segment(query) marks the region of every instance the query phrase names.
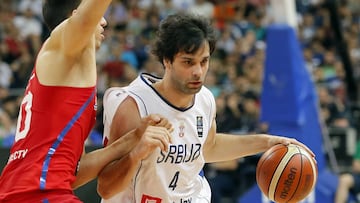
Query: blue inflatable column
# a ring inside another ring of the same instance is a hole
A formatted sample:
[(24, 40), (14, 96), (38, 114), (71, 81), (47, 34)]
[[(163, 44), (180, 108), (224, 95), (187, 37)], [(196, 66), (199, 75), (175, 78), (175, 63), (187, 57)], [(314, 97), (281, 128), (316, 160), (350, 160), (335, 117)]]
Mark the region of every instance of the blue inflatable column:
[[(316, 89), (311, 74), (307, 69), (304, 61), (302, 51), (294, 29), (288, 25), (276, 24), (268, 26), (266, 34), (267, 39), (265, 67), (261, 100), (261, 121), (269, 124), (269, 134), (280, 135), (294, 138), (302, 142), (306, 145), (315, 153), (319, 171), (319, 176), (317, 184), (313, 194), (303, 201), (305, 203), (329, 203), (333, 202), (334, 188), (337, 184), (337, 177), (326, 170), (325, 155), (322, 142), (322, 131), (320, 119)], [(257, 185), (255, 185), (251, 190), (240, 198), (240, 202), (264, 203), (269, 201), (264, 199)]]

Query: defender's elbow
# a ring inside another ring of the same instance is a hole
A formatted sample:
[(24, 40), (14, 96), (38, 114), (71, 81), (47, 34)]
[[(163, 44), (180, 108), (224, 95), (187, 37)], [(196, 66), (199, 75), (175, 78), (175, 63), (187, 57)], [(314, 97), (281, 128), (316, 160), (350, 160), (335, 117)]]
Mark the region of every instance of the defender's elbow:
[(98, 181), (97, 187), (97, 191), (100, 197), (104, 199), (108, 199), (112, 197), (114, 195), (110, 192), (112, 191), (110, 190), (105, 187)]
[(97, 191), (100, 197), (104, 199), (109, 199), (124, 189), (123, 185), (116, 184), (112, 184), (111, 182), (112, 181), (107, 178), (99, 176), (97, 182)]

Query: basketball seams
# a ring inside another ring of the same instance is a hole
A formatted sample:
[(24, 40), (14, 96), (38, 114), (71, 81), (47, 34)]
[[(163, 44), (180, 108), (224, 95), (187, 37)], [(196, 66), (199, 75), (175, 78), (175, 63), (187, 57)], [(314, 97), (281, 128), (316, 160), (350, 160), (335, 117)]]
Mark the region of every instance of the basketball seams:
[(265, 152), (260, 159), (256, 171), (256, 176), (258, 185), (263, 193), (269, 200), (281, 203), (290, 202), (297, 202), (305, 198), (313, 189), (315, 187), (318, 175), (316, 160), (305, 149), (300, 146), (292, 144), (286, 145), (279, 144), (279, 145), (274, 146)]
[(300, 148), (302, 154), (308, 159), (312, 169), (314, 176), (313, 180), (314, 180), (312, 185), (311, 187), (311, 191), (315, 186), (318, 174), (317, 171), (316, 161), (314, 159), (308, 152), (303, 149)]
[(298, 181), (296, 185), (296, 188), (291, 196), (288, 201), (291, 201), (296, 193), (302, 180), (303, 176), (303, 169), (304, 163), (303, 159), (304, 157), (302, 156), (305, 151), (303, 150), (299, 147), (295, 145), (293, 145), (295, 149), (296, 148), (298, 151), (299, 156), (300, 154), (300, 163), (301, 167), (300, 168), (300, 172), (299, 176), (300, 176)]
[(287, 146), (287, 151), (283, 156), (275, 171), (270, 183), (270, 186), (268, 191), (269, 197), (271, 200), (275, 200), (275, 193), (278, 182), (281, 176), (283, 171), (286, 167), (289, 162), (292, 158), (292, 157), (298, 153), (297, 149), (292, 147)]
[[(270, 151), (265, 152), (262, 156), (258, 163), (260, 164), (257, 167), (256, 178), (259, 179), (260, 179), (261, 174), (260, 172), (262, 168), (262, 167), (265, 163), (265, 161), (267, 158), (272, 156), (273, 154), (278, 153), (279, 150), (284, 151), (284, 149), (279, 147), (275, 149), (270, 152)], [(274, 173), (270, 176), (273, 176), (275, 172), (274, 170)], [(269, 188), (266, 189), (269, 191)], [(267, 191), (262, 191), (265, 192)]]
[(257, 167), (260, 168), (261, 168), (264, 163), (264, 162), (267, 158), (268, 157), (275, 153), (276, 153), (280, 150), (283, 150), (283, 148), (276, 146), (275, 146), (273, 150), (269, 151), (266, 151), (261, 157), (258, 163), (259, 163), (261, 164)]

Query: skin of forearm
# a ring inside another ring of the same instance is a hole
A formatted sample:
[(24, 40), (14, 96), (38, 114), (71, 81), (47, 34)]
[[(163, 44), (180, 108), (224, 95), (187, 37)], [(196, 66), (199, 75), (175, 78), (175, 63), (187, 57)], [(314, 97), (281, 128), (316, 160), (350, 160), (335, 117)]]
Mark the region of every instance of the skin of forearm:
[(103, 167), (105, 167), (107, 163), (111, 162), (113, 157), (107, 157), (111, 150), (109, 149), (102, 148), (102, 149), (95, 150), (89, 153), (85, 154), (81, 157), (79, 168), (77, 173), (75, 182), (72, 185), (73, 189), (75, 189), (83, 185), (92, 180), (96, 177)]
[(355, 159), (353, 162), (353, 172), (360, 173), (360, 159)]
[(138, 142), (141, 138), (138, 136), (134, 136), (135, 131), (131, 131), (116, 141), (104, 148), (98, 149), (91, 152), (83, 155), (80, 161), (79, 169), (77, 173), (76, 180), (72, 185), (74, 189), (96, 178), (106, 165), (112, 162), (112, 161), (120, 159), (128, 154), (131, 150)]
[(139, 166), (141, 161), (135, 156), (131, 153), (129, 153), (120, 160), (115, 161), (107, 166), (101, 173), (98, 178), (98, 185), (97, 189), (100, 196), (105, 199), (109, 199), (114, 195), (121, 191), (130, 184), (132, 178), (135, 174)]
[[(226, 161), (235, 159), (243, 157), (257, 154), (266, 150), (269, 146), (269, 136), (264, 134), (248, 135), (236, 135), (224, 134), (218, 133), (212, 148), (209, 151), (208, 156), (205, 156), (206, 162), (213, 162)], [(226, 148), (223, 147), (226, 146)]]

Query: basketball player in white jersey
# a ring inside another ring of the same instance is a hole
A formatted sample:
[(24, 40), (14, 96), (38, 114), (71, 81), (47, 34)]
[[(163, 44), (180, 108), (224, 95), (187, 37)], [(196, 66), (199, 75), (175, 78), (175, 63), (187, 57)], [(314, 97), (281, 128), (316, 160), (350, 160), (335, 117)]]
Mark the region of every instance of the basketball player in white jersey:
[[(185, 14), (173, 14), (163, 20), (159, 28), (153, 51), (165, 68), (164, 78), (158, 78), (149, 74), (143, 73), (127, 87), (108, 89), (104, 97), (104, 107), (105, 141), (109, 144), (115, 141), (131, 130), (138, 126), (141, 118), (149, 114), (158, 113), (167, 118), (172, 125), (174, 130), (171, 134), (171, 143), (166, 151), (158, 148), (145, 156), (135, 156), (131, 153), (122, 160), (116, 161), (104, 168), (98, 177), (98, 192), (103, 198), (102, 202), (121, 203), (190, 203), (200, 203), (210, 202), (211, 190), (205, 178), (201, 173), (204, 164), (210, 162), (226, 161), (262, 152), (279, 143), (287, 144), (292, 143), (305, 146), (294, 139), (283, 137), (263, 134), (243, 136), (216, 133), (216, 126), (215, 117), (216, 107), (213, 95), (203, 84), (208, 70), (210, 57), (215, 47), (215, 32), (210, 23), (202, 17)], [(124, 160), (134, 164), (128, 167), (123, 166)], [(308, 148), (306, 149), (314, 156)]]

